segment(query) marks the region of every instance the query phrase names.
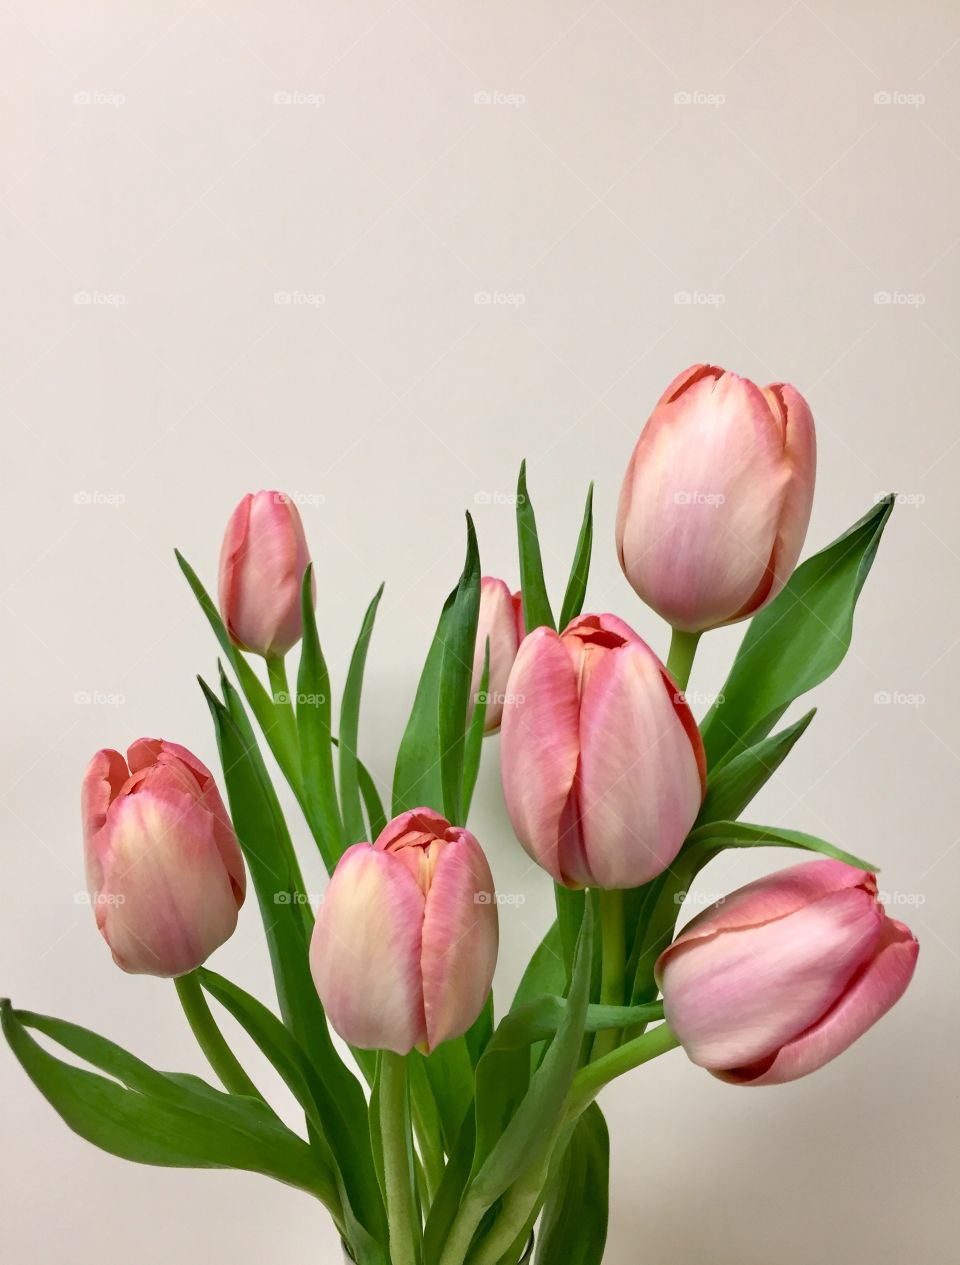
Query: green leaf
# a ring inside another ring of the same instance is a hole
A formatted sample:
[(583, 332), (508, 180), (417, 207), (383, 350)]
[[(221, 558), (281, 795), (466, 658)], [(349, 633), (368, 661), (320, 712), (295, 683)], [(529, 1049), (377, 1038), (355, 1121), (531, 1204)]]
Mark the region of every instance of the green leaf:
[(332, 872), (345, 847), (343, 826), (338, 803), (332, 752), (331, 719), (331, 682), (318, 636), (312, 586), (312, 562), (305, 570), (301, 590), (301, 605), (303, 634), (297, 684), (296, 716), (303, 781), (303, 804), (305, 814), (328, 871)]
[(572, 567), (564, 597), (559, 624), (561, 630), (581, 613), (586, 592), (591, 560), (593, 537), (593, 517), (592, 513), (593, 483), (591, 483), (588, 490), (585, 509)]
[(369, 826), (370, 842), (374, 841), (385, 828), (387, 823), (384, 808), (374, 780), (370, 772), (361, 760), (357, 761), (357, 773), (359, 786), (366, 811)]
[(515, 995), (511, 1008), (513, 1010), (544, 994), (563, 994), (566, 983), (560, 927), (556, 921), (550, 927), (529, 961)]
[(609, 1155), (609, 1135), (603, 1115), (595, 1102), (577, 1120), (573, 1136), (562, 1156), (545, 1205), (537, 1237), (536, 1265), (601, 1265), (606, 1239), (608, 1219)]
[(238, 680), (245, 696), (277, 761), (294, 790), (299, 793), (300, 782), (298, 753), (289, 741), (289, 731), (278, 716), (278, 709), (271, 695), (261, 682), (240, 650), (234, 645), (215, 605), (193, 569), (179, 551), (175, 550), (176, 559)]
[(542, 625), (552, 628), (556, 627), (550, 606), (545, 581), (535, 515), (528, 493), (526, 478), (526, 462), (522, 461), (518, 478), (516, 512), (522, 597), (525, 628), (527, 633)]
[(444, 634), (438, 694), (439, 753), (442, 796), (445, 816), (453, 824), (462, 825), (464, 817), (462, 812), (465, 768), (465, 746), (480, 595), (480, 563), (473, 518), (467, 513), (467, 550), (466, 559)]
[[(506, 1081), (519, 1074), (520, 1060), (511, 1058), (513, 1050), (523, 1051), (522, 1024), (515, 1026), (512, 1015), (499, 1026), (476, 1070), (476, 1113), (477, 1139), (472, 1178), (465, 1198), (488, 1208), (514, 1181), (550, 1154), (562, 1123), (564, 1102), (575, 1072), (588, 1008), (593, 939), (593, 903), (585, 900), (582, 924), (575, 957), (568, 1003), (552, 1041), (515, 1110), (509, 1111), (514, 1088)], [(501, 1130), (490, 1130), (491, 1121), (503, 1122), (506, 1108), (510, 1115)], [(505, 1063), (511, 1067), (510, 1077), (501, 1081), (500, 1070)], [(525, 1054), (522, 1062), (530, 1066)]]
[[(130, 1161), (173, 1167), (233, 1168), (259, 1172), (319, 1196), (332, 1211), (339, 1206), (331, 1173), (325, 1171), (308, 1145), (283, 1125), (269, 1107), (258, 1100), (222, 1093), (197, 1078), (159, 1073), (122, 1048), (88, 1030), (54, 1018), (17, 1011), (6, 1000), (2, 1004), (2, 1026), (9, 1045), (35, 1085), (73, 1131), (100, 1148)], [(105, 1077), (58, 1059), (30, 1036), (27, 1028), (36, 1029), (109, 1075)]]
[(423, 1063), (423, 1071), (431, 1089), (441, 1121), (444, 1148), (448, 1154), (452, 1152), (473, 1098), (474, 1084), (473, 1067), (466, 1042), (461, 1038), (440, 1044), (428, 1057), (415, 1050), (408, 1056), (410, 1060)]
[(735, 821), (715, 821), (700, 827), (691, 833), (684, 848), (692, 852), (699, 851), (708, 854), (707, 859), (728, 847), (778, 846), (813, 851), (857, 868), (877, 873), (878, 867), (815, 836), (779, 827), (763, 826)]
[(464, 760), (463, 797), (463, 820), (467, 821), (481, 761), (489, 682), (490, 648), (489, 637), (485, 641), (483, 664), (477, 694), (473, 702), (473, 709), (468, 728)]
[(776, 734), (766, 737), (730, 759), (709, 775), (706, 796), (695, 825), (699, 826), (712, 821), (737, 818), (780, 765), (806, 730), (817, 710), (812, 709), (800, 719)]
[(415, 807), (426, 806), (443, 813), (443, 797), (440, 774), (439, 687), (444, 642), (457, 592), (456, 588), (446, 600), (420, 677), (411, 713), (399, 748), (393, 781), (392, 810), (394, 816)]
[(855, 607), (895, 501), (888, 495), (846, 533), (798, 567), (782, 592), (752, 619), (722, 691), (704, 721), (702, 729), (710, 770), (767, 735), (792, 701), (826, 679), (842, 661), (850, 644)]
[(367, 609), (352, 655), (345, 685), (340, 714), (339, 745), (340, 791), (346, 846), (364, 839), (364, 826), (358, 775), (358, 742), (359, 716), (365, 663), (376, 614), (384, 589), (382, 583)]

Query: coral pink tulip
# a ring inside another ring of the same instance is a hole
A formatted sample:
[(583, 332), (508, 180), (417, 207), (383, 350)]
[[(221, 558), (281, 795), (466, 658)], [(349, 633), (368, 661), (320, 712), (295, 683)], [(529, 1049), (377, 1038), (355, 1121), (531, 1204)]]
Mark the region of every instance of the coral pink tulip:
[(629, 463), (619, 499), (616, 536), (620, 564), (636, 593), (675, 628), (694, 633), (748, 617), (775, 596), (788, 580), (798, 560), (810, 516), (815, 480), (816, 451), (814, 425), (808, 404), (792, 386), (777, 383), (763, 388), (715, 366), (695, 365), (678, 376), (667, 388), (641, 434)]
[(100, 750), (89, 763), (82, 783), (82, 807), (87, 883), (98, 926), (118, 965), (125, 971), (167, 977), (185, 974), (198, 966), (233, 933), (245, 893), (245, 873), (240, 849), (229, 818), (210, 771), (186, 749), (174, 743), (142, 738), (129, 747), (126, 760), (117, 750)]
[(507, 681), (520, 643), (525, 635), (520, 591), (512, 594), (503, 580), (488, 576), (481, 578), (479, 614), (470, 698), (476, 698), (482, 674), (486, 641), (490, 644), (489, 672), (484, 727), (485, 734), (495, 732), (500, 726)]
[(665, 1015), (692, 1061), (735, 1084), (757, 1085), (783, 1083), (813, 1072), (846, 1049), (899, 999), (913, 975), (919, 944), (905, 925), (888, 917), (878, 900), (875, 875), (829, 859), (798, 865), (749, 884), (696, 917), (661, 956), (655, 969), (664, 997)]
[(231, 639), (240, 647), (268, 658), (283, 657), (302, 635), (301, 590), (303, 576), (310, 559), (299, 511), (288, 496), (274, 490), (245, 495), (234, 511), (227, 526), (220, 555), (219, 578), (220, 610)]
[(498, 949), (498, 916), (492, 876), (483, 851), (470, 831), (455, 827), (429, 808), (417, 808), (391, 820), (374, 844), (356, 843), (340, 858), (319, 911), (310, 949), (310, 962), (316, 987), (333, 1026), (344, 1039), (358, 1047), (390, 1050), (404, 1055), (416, 1046), (426, 1051), (467, 1031), (480, 1013), (490, 990)]
[(580, 615), (560, 634), (541, 626), (523, 641), (509, 679), (502, 723), (501, 769), (506, 803), (516, 834), (529, 854), (562, 885), (633, 888), (657, 876), (673, 860), (699, 811), (705, 787), (705, 760), (699, 733), (691, 712), (660, 660), (633, 630), (613, 615)]

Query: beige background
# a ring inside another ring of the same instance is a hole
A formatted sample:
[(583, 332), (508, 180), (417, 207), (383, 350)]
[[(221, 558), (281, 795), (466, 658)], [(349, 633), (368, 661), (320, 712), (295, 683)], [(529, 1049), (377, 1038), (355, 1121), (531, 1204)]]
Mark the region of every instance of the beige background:
[[(580, 0), (446, 4), (441, 0), (101, 3), (4, 0), (3, 26), (4, 528), (3, 980), (16, 1002), (90, 1024), (163, 1067), (204, 1070), (167, 983), (117, 973), (83, 903), (76, 785), (89, 754), (147, 733), (183, 741), (212, 763), (216, 750), (193, 674), (214, 672), (215, 647), (172, 561), (177, 543), (212, 582), (222, 524), (244, 490), (275, 486), (298, 494), (319, 569), (321, 628), (339, 681), (364, 607), (381, 577), (389, 581), (369, 662), (362, 749), (386, 780), (435, 613), (460, 564), (463, 509), (475, 511), (486, 570), (517, 580), (510, 495), (520, 457), (527, 456), (555, 594), (564, 580), (588, 477), (597, 479), (597, 546), (589, 605), (618, 611), (663, 651), (666, 632), (625, 586), (611, 545), (615, 492), (634, 437), (666, 380), (692, 360), (709, 359), (761, 380), (792, 380), (813, 403), (822, 470), (807, 548), (820, 548), (890, 487), (903, 493), (860, 607), (853, 653), (814, 700), (823, 706), (811, 732), (751, 810), (752, 818), (816, 831), (883, 864), (883, 884), (923, 942), (915, 986), (893, 1015), (842, 1059), (810, 1079), (772, 1091), (732, 1090), (673, 1055), (606, 1095), (614, 1145), (610, 1265), (947, 1263), (956, 1257), (958, 978), (957, 690), (957, 463), (960, 11), (930, 3), (659, 4)], [(9, 1262), (334, 1261), (334, 1235), (307, 1198), (250, 1175), (147, 1170), (105, 1156), (70, 1135), (4, 1052), (5, 1111), (0, 1241)], [(502, 806), (491, 743), (473, 824), (491, 854), (500, 888), (525, 902), (503, 909), (502, 985), (508, 992), (548, 920), (550, 886), (514, 845)], [(265, 998), (271, 985), (254, 906), (215, 964)], [(740, 633), (707, 639), (691, 688), (717, 690)], [(701, 886), (712, 894), (791, 857), (774, 854), (718, 864)]]

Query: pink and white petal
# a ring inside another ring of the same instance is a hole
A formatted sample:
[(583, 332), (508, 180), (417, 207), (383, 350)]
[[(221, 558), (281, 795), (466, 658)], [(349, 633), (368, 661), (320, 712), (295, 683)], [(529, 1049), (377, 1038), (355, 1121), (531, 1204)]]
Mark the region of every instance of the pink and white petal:
[(656, 979), (660, 980), (663, 968), (670, 955), (684, 944), (714, 936), (721, 932), (749, 927), (782, 918), (832, 892), (860, 888), (874, 898), (877, 888), (875, 875), (829, 858), (806, 862), (774, 872), (737, 889), (692, 919), (660, 957), (655, 968)]
[(524, 638), (509, 678), (501, 728), (501, 773), (506, 804), (516, 835), (529, 855), (560, 883), (558, 841), (560, 820), (574, 781), (579, 751), (578, 728), (579, 701), (576, 676), (569, 654), (555, 631), (540, 627)]
[(715, 1073), (730, 1083), (749, 1085), (778, 1084), (797, 1079), (819, 1069), (845, 1050), (879, 1020), (901, 997), (912, 979), (919, 950), (918, 943), (906, 925), (886, 918), (876, 954), (853, 979), (834, 1006), (818, 1021), (796, 1038), (782, 1046), (774, 1057), (753, 1065)]
[(465, 832), (441, 849), (427, 897), (424, 917), (421, 961), (423, 982), (423, 994), (428, 1046), (431, 1050), (443, 1042), (465, 1033), (480, 1013), (492, 984), (498, 949), (498, 914), (493, 880), (486, 857), (473, 836)]
[(420, 968), (424, 897), (415, 879), (396, 857), (362, 842), (348, 849), (336, 867), (318, 914), (309, 952), (312, 975), (331, 1024), (345, 1040), (361, 1048), (388, 1049), (403, 1055), (426, 1040), (421, 972)]
[(743, 609), (764, 581), (774, 547), (790, 473), (783, 458), (783, 435), (760, 389), (729, 372), (718, 379), (710, 374), (696, 379), (672, 400), (660, 405), (639, 439), (621, 504), (619, 541), (622, 565), (635, 590), (673, 626), (693, 632), (726, 622)]
[(816, 440), (813, 416), (805, 399), (789, 384), (775, 384), (765, 389), (765, 394), (773, 397), (782, 416), (785, 434), (784, 455), (790, 474), (773, 553), (774, 580), (768, 598), (775, 596), (789, 580), (800, 556), (811, 514), (816, 476)]
[(694, 749), (665, 685), (659, 661), (644, 644), (635, 642), (609, 652), (593, 670), (584, 692), (580, 712), (580, 769), (578, 779), (580, 824), (587, 863), (594, 885), (606, 888), (636, 887), (661, 873), (674, 858), (698, 813), (702, 797), (700, 773)]
[(855, 974), (875, 953), (882, 931), (884, 913), (870, 894), (855, 888), (831, 893), (788, 916), (742, 930), (724, 932), (711, 939), (684, 943), (671, 954), (664, 965), (662, 983), (666, 1017), (693, 1063), (712, 1069), (740, 1067), (773, 1054), (778, 1048), (817, 1021), (834, 1004)]
[(408, 835), (417, 834), (429, 837), (444, 838), (451, 825), (441, 814), (426, 806), (421, 806), (402, 813), (388, 822), (375, 841), (374, 846), (379, 851), (385, 850)]
[(129, 771), (121, 753), (111, 749), (103, 749), (95, 754), (90, 761), (84, 774), (81, 786), (81, 810), (87, 883), (91, 896), (95, 896), (102, 879), (102, 869), (96, 840), (106, 821), (110, 807), (129, 778)]
[(495, 577), (483, 576), (481, 582), (481, 592), (471, 688), (471, 709), (480, 685), (486, 643), (489, 638), (490, 654), (487, 699), (484, 721), (485, 732), (493, 732), (499, 727), (507, 681), (519, 646), (513, 597), (504, 581)]
[(220, 858), (210, 814), (195, 800), (167, 789), (158, 796), (148, 790), (121, 797), (113, 808), (104, 831), (107, 846), (103, 883), (96, 906), (97, 920), (119, 966), (128, 971), (167, 977), (182, 974), (197, 967), (235, 931), (238, 905), (228, 876)]

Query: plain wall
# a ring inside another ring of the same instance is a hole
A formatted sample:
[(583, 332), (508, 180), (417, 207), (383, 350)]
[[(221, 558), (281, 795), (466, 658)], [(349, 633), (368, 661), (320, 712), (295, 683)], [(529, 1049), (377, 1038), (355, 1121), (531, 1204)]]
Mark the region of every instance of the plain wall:
[[(658, 4), (579, 0), (447, 4), (440, 0), (100, 3), (9, 0), (1, 14), (3, 57), (3, 520), (2, 987), (18, 1004), (88, 1024), (162, 1067), (205, 1073), (169, 984), (116, 971), (84, 905), (77, 790), (89, 754), (149, 734), (181, 741), (215, 765), (214, 739), (194, 674), (215, 674), (216, 647), (172, 559), (177, 544), (212, 585), (223, 523), (245, 490), (274, 486), (298, 495), (318, 568), (320, 623), (335, 682), (341, 683), (364, 607), (381, 579), (388, 581), (368, 662), (362, 755), (386, 783), (438, 607), (461, 566), (464, 509), (475, 513), (485, 570), (517, 582), (512, 491), (525, 455), (553, 593), (562, 592), (588, 479), (596, 479), (596, 547), (588, 606), (618, 612), (665, 654), (666, 629), (630, 592), (611, 542), (616, 495), (633, 440), (666, 381), (692, 361), (712, 360), (758, 380), (795, 382), (817, 415), (821, 472), (806, 552), (822, 547), (891, 488), (902, 494), (859, 607), (852, 650), (838, 674), (805, 701), (821, 708), (812, 729), (748, 812), (752, 820), (811, 830), (881, 864), (882, 884), (923, 944), (916, 981), (896, 1011), (835, 1064), (786, 1088), (749, 1092), (718, 1083), (674, 1053), (605, 1094), (614, 1155), (609, 1265), (948, 1263), (958, 1238), (958, 984), (957, 671), (958, 242), (960, 238), (960, 10), (931, 3)], [(9, 1262), (331, 1262), (337, 1257), (333, 1230), (310, 1199), (253, 1175), (148, 1169), (119, 1162), (71, 1135), (5, 1051), (1, 1242)], [(473, 819), (505, 894), (500, 997), (506, 998), (551, 917), (551, 888), (512, 839), (490, 741)], [(254, 901), (213, 965), (267, 999), (271, 980)], [(732, 855), (705, 873), (699, 891), (718, 895), (794, 855)], [(705, 639), (690, 688), (718, 690), (743, 629)], [(316, 892), (323, 884), (303, 823), (290, 816)]]

